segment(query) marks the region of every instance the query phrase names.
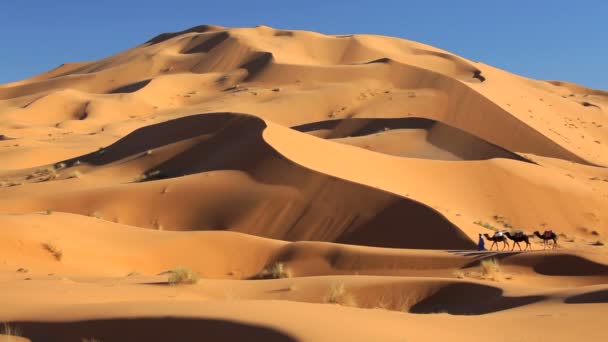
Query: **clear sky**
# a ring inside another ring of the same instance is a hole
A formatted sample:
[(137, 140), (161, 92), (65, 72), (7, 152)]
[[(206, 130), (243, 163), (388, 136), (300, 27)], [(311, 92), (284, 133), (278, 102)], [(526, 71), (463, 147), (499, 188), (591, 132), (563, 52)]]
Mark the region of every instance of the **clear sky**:
[(160, 33), (177, 31), (201, 24), (212, 24), (234, 27), (249, 27), (261, 24), (284, 29), (302, 29), (331, 34), (365, 33), (395, 36), (430, 44), (476, 61), (481, 61), (524, 76), (540, 79), (554, 79), (572, 81), (589, 87), (608, 90), (608, 0), (602, 0), (520, 0), (498, 1), (491, 0), (363, 1), (354, 0), (296, 1), (252, 0), (248, 1), (230, 0), (169, 0), (165, 1), (123, 0), (0, 0), (0, 84), (29, 77), (57, 66), (62, 63), (98, 59), (137, 45)]

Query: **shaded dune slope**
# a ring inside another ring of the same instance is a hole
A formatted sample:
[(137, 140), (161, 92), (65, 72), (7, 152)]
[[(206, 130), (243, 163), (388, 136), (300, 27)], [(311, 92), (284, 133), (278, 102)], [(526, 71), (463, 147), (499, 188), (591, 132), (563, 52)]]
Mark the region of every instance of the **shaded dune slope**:
[[(262, 139), (265, 123), (255, 117), (226, 113), (191, 116), (141, 128), (99, 152), (64, 161), (65, 165), (73, 165), (77, 160), (86, 164), (122, 168), (121, 160), (132, 159), (151, 149), (200, 136), (205, 138), (172, 155), (145, 171), (147, 181), (160, 178), (169, 179), (191, 175), (230, 171), (237, 171), (246, 175), (256, 183), (266, 186), (279, 186), (286, 191), (265, 193), (265, 197), (242, 195), (246, 188), (237, 195), (237, 189), (230, 186), (208, 192), (201, 192), (181, 207), (169, 206), (173, 210), (170, 217), (178, 217), (179, 223), (164, 224), (164, 229), (191, 230), (232, 230), (278, 239), (332, 241), (383, 247), (453, 249), (474, 247), (473, 242), (453, 224), (435, 210), (421, 203), (360, 184), (354, 183), (309, 170), (283, 157)], [(38, 200), (26, 200), (23, 205), (13, 201), (15, 206), (24, 205), (28, 210), (44, 210), (50, 207), (58, 211), (90, 214), (82, 205), (86, 199), (98, 198), (107, 213), (111, 212), (122, 222), (145, 226), (143, 222), (129, 221), (128, 210), (140, 210), (148, 213), (148, 217), (158, 216), (159, 207), (140, 202), (136, 207), (121, 199), (129, 192), (137, 190), (131, 185), (123, 185), (109, 193), (97, 190), (72, 191), (55, 196), (50, 195)], [(158, 196), (160, 203), (167, 203), (172, 197)], [(202, 182), (214, 182), (213, 178)]]
[(481, 160), (495, 158), (506, 158), (521, 161), (528, 161), (527, 159), (500, 147), (489, 143), (475, 136), (445, 124), (429, 119), (408, 117), (410, 118), (390, 118), (362, 119), (358, 118), (331, 120), (306, 124), (293, 127), (295, 130), (343, 143), (350, 144), (371, 150), (404, 157), (451, 160)]

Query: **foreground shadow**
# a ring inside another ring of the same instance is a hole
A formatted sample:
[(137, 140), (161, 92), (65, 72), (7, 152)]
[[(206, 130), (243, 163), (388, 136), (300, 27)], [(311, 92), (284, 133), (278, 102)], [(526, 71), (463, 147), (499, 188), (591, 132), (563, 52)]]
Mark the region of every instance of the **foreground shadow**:
[(33, 341), (58, 342), (80, 342), (86, 339), (117, 342), (150, 341), (252, 341), (279, 342), (296, 342), (297, 340), (285, 334), (269, 328), (258, 326), (221, 320), (203, 319), (169, 318), (138, 318), (136, 319), (116, 319), (67, 322), (15, 322), (10, 324), (22, 332), (23, 336)]
[(410, 308), (411, 313), (425, 314), (438, 313), (446, 313), (454, 315), (481, 315), (514, 308), (538, 302), (547, 298), (543, 296), (506, 297), (502, 295), (502, 290), (498, 288), (482, 285), (470, 283), (456, 283), (447, 285), (428, 297), (419, 302)]
[(606, 290), (602, 290), (585, 293), (573, 296), (566, 298), (565, 303), (570, 304), (580, 304), (603, 303), (608, 303), (608, 289)]

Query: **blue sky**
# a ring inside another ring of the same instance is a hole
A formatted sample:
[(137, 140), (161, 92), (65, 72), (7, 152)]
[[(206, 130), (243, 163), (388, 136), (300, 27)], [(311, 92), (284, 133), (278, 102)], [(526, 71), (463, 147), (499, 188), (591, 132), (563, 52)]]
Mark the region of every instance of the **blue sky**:
[(65, 62), (83, 61), (101, 58), (142, 43), (159, 33), (177, 31), (201, 24), (244, 27), (261, 24), (284, 29), (306, 29), (331, 34), (365, 33), (395, 36), (430, 44), (476, 61), (481, 61), (524, 76), (540, 79), (554, 79), (571, 81), (594, 88), (608, 90), (608, 1), (566, 1), (528, 0), (494, 1), (490, 0), (418, 1), (342, 1), (304, 1), (237, 1), (172, 0), (168, 1), (116, 0), (91, 1), (83, 0), (0, 0), (0, 84), (25, 78), (53, 68)]

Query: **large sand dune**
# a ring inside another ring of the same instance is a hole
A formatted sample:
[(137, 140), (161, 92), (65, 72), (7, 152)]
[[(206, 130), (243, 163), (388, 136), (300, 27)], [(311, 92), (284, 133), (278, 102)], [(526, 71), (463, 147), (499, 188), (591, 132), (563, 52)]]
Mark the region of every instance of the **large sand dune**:
[[(5, 334), (16, 328), (27, 341), (80, 341), (91, 337), (103, 341), (163, 340), (366, 341), (441, 340), (467, 341), (604, 340), (601, 322), (607, 312), (608, 240), (608, 93), (565, 82), (532, 80), (422, 44), (395, 38), (366, 35), (329, 36), (311, 32), (279, 30), (268, 27), (233, 28), (205, 25), (180, 32), (162, 34), (139, 46), (98, 61), (68, 63), (29, 79), (0, 86), (0, 294)], [(497, 229), (558, 232), (559, 249), (543, 251), (540, 239), (530, 236), (533, 252), (476, 252), (477, 235)], [(185, 266), (202, 277), (196, 285), (168, 285), (172, 268)], [(507, 322), (516, 327), (497, 330)]]

